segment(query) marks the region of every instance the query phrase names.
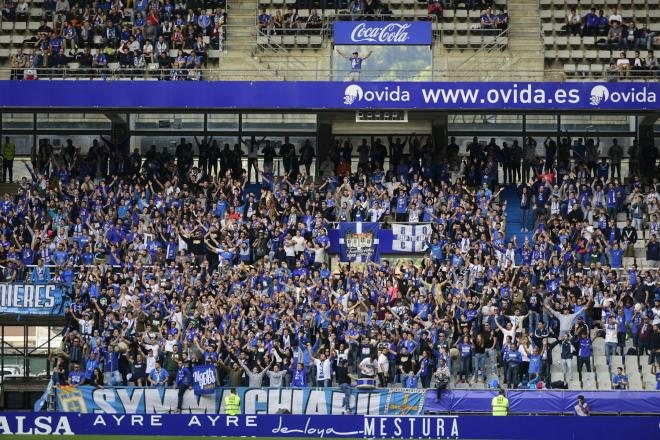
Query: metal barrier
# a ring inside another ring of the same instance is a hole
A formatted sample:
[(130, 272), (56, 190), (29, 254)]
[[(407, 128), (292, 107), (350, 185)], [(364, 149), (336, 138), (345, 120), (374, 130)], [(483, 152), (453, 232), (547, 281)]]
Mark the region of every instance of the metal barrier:
[[(139, 69), (109, 68), (103, 69), (75, 68), (49, 68), (29, 69), (33, 80), (173, 80), (232, 81), (257, 80), (278, 81), (330, 81), (344, 70), (304, 68), (269, 69), (265, 65), (263, 69), (247, 68), (166, 69), (156, 68)], [(403, 69), (374, 70), (364, 69), (361, 75), (361, 81), (466, 81), (466, 73), (450, 68), (443, 70), (437, 69), (421, 72), (417, 70)], [(541, 77), (546, 80), (560, 82), (580, 80), (591, 81), (611, 81), (615, 79), (605, 74), (589, 77), (578, 74), (568, 75), (560, 69), (548, 69), (541, 72), (537, 70), (524, 70), (512, 72), (503, 72), (498, 81), (530, 81), (530, 78)], [(657, 82), (660, 78), (641, 71), (630, 71), (627, 77), (621, 77), (621, 81), (648, 82)], [(0, 77), (25, 80), (25, 69), (0, 68)], [(492, 70), (470, 69), (470, 81), (481, 82), (492, 74)]]

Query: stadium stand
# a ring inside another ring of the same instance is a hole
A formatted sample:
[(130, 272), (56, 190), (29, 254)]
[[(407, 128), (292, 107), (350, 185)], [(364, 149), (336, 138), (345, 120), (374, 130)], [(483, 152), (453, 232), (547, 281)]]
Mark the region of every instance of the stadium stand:
[(25, 3), (27, 12), (22, 14), (14, 12), (13, 1), (5, 2), (0, 30), (0, 60), (6, 59), (12, 69), (11, 79), (37, 79), (56, 78), (85, 79), (91, 76), (106, 77), (126, 77), (134, 79), (201, 79), (201, 69), (216, 64), (224, 39), (224, 25), (226, 21), (225, 2), (216, 0), (197, 2), (199, 7), (189, 11), (185, 2), (152, 2), (141, 0), (131, 2), (133, 7), (128, 9), (123, 1), (83, 1), (75, 2), (46, 0)]
[[(612, 2), (597, 1), (589, 2), (540, 0), (541, 10), (542, 28), (546, 62), (548, 66), (562, 68), (569, 78), (582, 78), (605, 79), (612, 81), (622, 78), (637, 77), (642, 80), (650, 76), (657, 75), (658, 67), (656, 56), (652, 51), (657, 45), (655, 40), (660, 34), (660, 13), (657, 2), (643, 0)], [(618, 36), (615, 44), (608, 44), (610, 28), (615, 21)], [(635, 53), (638, 49), (642, 55), (636, 60)]]
[[(497, 143), (438, 146), (421, 137), (357, 147), (341, 140), (322, 163), (316, 180), (308, 174), (315, 152), (308, 142), (297, 148), (286, 143), (276, 152), (268, 139), (246, 141), (249, 150), (262, 149), (265, 160), (260, 175), (241, 158), (241, 147), (202, 141), (195, 147), (183, 137), (173, 155), (154, 146), (144, 155), (100, 139), (85, 154), (72, 143), (57, 151), (44, 140), (15, 196), (7, 194), (0, 205), (5, 219), (0, 254), (2, 282), (72, 283), (72, 300), (61, 352), (52, 359), (55, 384), (151, 384), (148, 378), (157, 361), (170, 373), (169, 383), (175, 383), (178, 360), (217, 364), (221, 382), (234, 386), (245, 384), (231, 369), (257, 371), (277, 365), (285, 376), (258, 376), (259, 384), (305, 386), (330, 384), (324, 359), (347, 360), (352, 372), (377, 375), (379, 386), (432, 387), (444, 372), (436, 367), (439, 358), (447, 360), (450, 388), (483, 389), (494, 380), (511, 388), (654, 389), (660, 333), (660, 299), (657, 285), (660, 254), (657, 183), (652, 182), (658, 150), (633, 146), (627, 153), (634, 159), (627, 175), (617, 169), (624, 151), (615, 143), (604, 148), (601, 161), (590, 160), (601, 148), (596, 138), (579, 139), (573, 148), (571, 139), (546, 139), (547, 157), (536, 157), (536, 140), (501, 148)], [(328, 265), (328, 232), (336, 221), (360, 221), (434, 223), (428, 254), (421, 261), (402, 260), (368, 264), (366, 268)], [(273, 158), (281, 157), (284, 173), (273, 172)], [(511, 230), (509, 218), (522, 217)], [(655, 158), (640, 164), (636, 157)], [(305, 374), (295, 373), (299, 362)]]

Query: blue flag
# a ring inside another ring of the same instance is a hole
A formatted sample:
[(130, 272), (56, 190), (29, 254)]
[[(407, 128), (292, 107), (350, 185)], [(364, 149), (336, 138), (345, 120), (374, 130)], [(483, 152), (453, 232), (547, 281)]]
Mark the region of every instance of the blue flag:
[(338, 227), (339, 233), (339, 253), (341, 262), (380, 262), (379, 249), (379, 233), (380, 231), (378, 223), (357, 222), (341, 222)]
[(216, 370), (214, 365), (203, 365), (194, 366), (192, 375), (193, 377), (193, 390), (196, 395), (206, 394), (210, 394), (214, 393), (216, 386)]

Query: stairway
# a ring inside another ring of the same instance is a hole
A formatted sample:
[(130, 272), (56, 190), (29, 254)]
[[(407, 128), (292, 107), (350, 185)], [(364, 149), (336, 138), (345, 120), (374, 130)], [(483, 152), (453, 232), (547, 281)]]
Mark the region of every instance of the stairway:
[(538, 0), (508, 0), (507, 7), (510, 25), (508, 42), (509, 48), (516, 58), (514, 62), (508, 66), (507, 71), (513, 71), (524, 72), (529, 81), (539, 81), (544, 79), (544, 54), (541, 33), (540, 5)]
[(321, 50), (313, 50), (287, 49), (277, 46), (262, 48), (257, 46), (257, 36), (256, 21), (258, 12), (256, 3), (252, 0), (230, 0), (227, 7), (228, 15), (228, 22), (226, 28), (226, 38), (225, 51), (221, 54), (219, 70), (215, 74), (215, 80), (280, 80), (323, 79), (327, 78), (315, 78), (313, 74), (324, 75), (316, 72), (329, 70), (329, 46), (325, 41)]
[(520, 204), (520, 199), (515, 185), (508, 185), (502, 192), (500, 195), (500, 203), (507, 202), (507, 207), (506, 212), (507, 216), (506, 231), (506, 239), (508, 240), (512, 239), (514, 235), (517, 236), (517, 240), (518, 244), (522, 244), (526, 235), (531, 239), (533, 232), (522, 232), (521, 213), (519, 208)]
[(229, 0), (227, 4), (226, 50), (230, 53), (238, 53), (250, 56), (253, 56), (256, 46), (256, 29), (257, 7), (256, 3), (252, 0)]

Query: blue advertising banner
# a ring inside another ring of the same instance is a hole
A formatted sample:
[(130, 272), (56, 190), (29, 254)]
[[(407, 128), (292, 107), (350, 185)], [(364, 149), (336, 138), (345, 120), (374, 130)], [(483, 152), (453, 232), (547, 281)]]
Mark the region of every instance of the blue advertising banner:
[(378, 21), (335, 21), (333, 28), (334, 45), (432, 45), (432, 23), (429, 21), (396, 22)]
[[(90, 386), (72, 387), (67, 386), (56, 388), (58, 410), (65, 412), (120, 414), (128, 413), (151, 414), (171, 413), (177, 409), (178, 390), (173, 388), (114, 387), (98, 389)], [(241, 412), (245, 414), (275, 414), (279, 411), (285, 409), (293, 414), (323, 415), (340, 414), (344, 412), (343, 404), (344, 392), (338, 388), (238, 388), (237, 393), (241, 400)], [(426, 390), (396, 389), (362, 390), (353, 389), (350, 403), (353, 413), (359, 414), (384, 415), (401, 414), (406, 415), (423, 414)], [(230, 388), (213, 388), (208, 394), (198, 394), (188, 389), (184, 395), (182, 412), (187, 413), (213, 414), (224, 413), (224, 399), (230, 392)]]
[[(509, 412), (514, 413), (573, 413), (578, 395), (583, 395), (588, 403), (592, 413), (660, 413), (660, 393), (651, 391), (643, 392), (625, 391), (621, 390), (608, 391), (518, 390), (510, 390), (506, 392), (510, 403)], [(494, 391), (466, 390), (454, 390), (443, 392), (440, 400), (436, 399), (436, 390), (429, 390), (426, 396), (425, 411), (434, 413), (459, 412), (490, 412)]]
[(187, 414), (129, 415), (42, 413), (24, 413), (2, 412), (0, 416), (0, 435), (106, 435), (110, 432), (115, 435), (152, 436), (278, 437), (321, 438), (429, 438), (526, 440), (587, 439), (617, 439), (622, 438), (651, 439), (660, 436), (660, 417), (642, 416), (563, 417), (559, 416), (513, 416), (503, 417), (481, 416), (366, 416), (350, 415), (328, 416), (280, 415), (239, 415), (235, 416)]
[(379, 249), (379, 236), (380, 228), (379, 223), (359, 222), (341, 222), (338, 227), (339, 260), (343, 262), (380, 262)]
[(615, 83), (573, 82), (568, 83), (550, 82), (491, 82), (361, 82), (357, 83), (335, 82), (253, 82), (119, 81), (0, 81), (0, 107), (5, 108), (121, 108), (170, 109), (175, 108), (198, 109), (272, 109), (276, 110), (297, 109), (309, 110), (320, 109), (429, 109), (452, 110), (465, 109), (488, 110), (577, 110), (596, 111), (600, 110), (659, 111), (660, 83), (620, 82)]
[(196, 395), (205, 394), (210, 394), (214, 393), (216, 386), (216, 368), (212, 365), (197, 365), (193, 367), (192, 377), (193, 379), (193, 390)]
[(0, 283), (0, 314), (13, 314), (25, 316), (37, 315), (58, 316), (64, 316), (67, 308), (70, 303), (70, 299), (65, 293), (62, 286), (51, 284), (16, 284)]

